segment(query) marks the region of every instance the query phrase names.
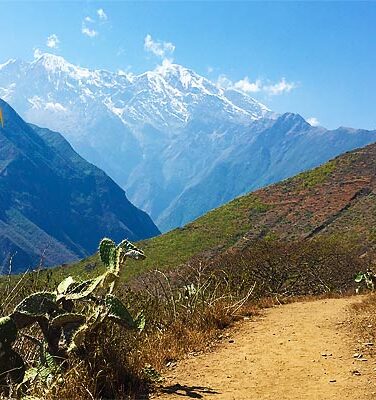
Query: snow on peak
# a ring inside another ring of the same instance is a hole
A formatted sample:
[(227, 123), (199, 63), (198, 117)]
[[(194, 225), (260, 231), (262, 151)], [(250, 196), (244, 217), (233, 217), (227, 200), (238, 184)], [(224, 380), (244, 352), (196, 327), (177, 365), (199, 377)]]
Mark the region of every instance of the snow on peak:
[(169, 84), (174, 85), (181, 85), (182, 89), (197, 88), (202, 90), (206, 90), (205, 86), (205, 81), (210, 82), (204, 78), (205, 77), (200, 76), (193, 71), (180, 65), (172, 63), (172, 62), (166, 59), (162, 63), (162, 64), (157, 66), (153, 72), (164, 78)]
[(35, 59), (30, 65), (33, 67), (38, 66), (42, 66), (47, 72), (52, 73), (66, 73), (71, 77), (78, 80), (80, 79), (95, 78), (98, 74), (97, 70), (92, 71), (86, 68), (83, 68), (70, 63), (60, 56), (54, 54), (48, 53), (38, 53), (35, 55)]
[(73, 65), (67, 62), (63, 57), (49, 53), (45, 53), (35, 52), (34, 56), (35, 58), (33, 62), (30, 64), (35, 65), (42, 65), (47, 69), (52, 71), (55, 70), (67, 70), (70, 66), (74, 66)]
[(18, 61), (15, 59), (9, 59), (9, 60), (2, 64), (0, 64), (0, 70), (4, 69), (5, 68), (10, 65), (14, 64)]
[[(120, 70), (113, 72), (102, 70), (92, 70), (75, 65), (67, 61), (61, 56), (49, 53), (43, 53), (38, 50), (34, 56), (34, 61), (22, 64), (22, 70), (19, 77), (12, 73), (7, 85), (0, 87), (0, 93), (11, 95), (14, 91), (10, 84), (10, 79), (21, 79), (27, 81), (29, 90), (26, 103), (34, 110), (45, 110), (63, 114), (75, 104), (75, 110), (86, 115), (88, 107), (103, 107), (119, 118), (126, 125), (141, 125), (148, 124), (155, 127), (176, 131), (177, 128), (184, 126), (193, 118), (208, 119), (219, 121), (236, 121), (247, 124), (252, 121), (265, 117), (272, 117), (269, 109), (246, 94), (221, 88), (208, 79), (181, 65), (165, 60), (153, 70), (137, 75)], [(1, 66), (7, 65), (15, 61), (11, 60)]]

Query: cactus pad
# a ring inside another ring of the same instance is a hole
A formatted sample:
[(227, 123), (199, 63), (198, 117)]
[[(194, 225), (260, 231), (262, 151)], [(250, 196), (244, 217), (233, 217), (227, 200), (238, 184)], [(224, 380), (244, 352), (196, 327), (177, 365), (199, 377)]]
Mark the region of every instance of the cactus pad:
[(107, 266), (109, 266), (111, 262), (113, 251), (115, 250), (116, 246), (114, 241), (108, 238), (103, 238), (100, 243), (99, 246), (99, 254), (102, 262)]
[(4, 346), (5, 347), (10, 347), (11, 344), (16, 340), (17, 332), (18, 331), (15, 322), (9, 317), (3, 317), (1, 318), (0, 319), (0, 345), (1, 343), (0, 350), (2, 350)]
[(131, 258), (138, 259), (145, 259), (145, 255), (143, 251), (138, 248), (129, 241), (127, 240), (123, 240), (118, 246), (118, 248), (121, 248), (124, 252), (126, 256)]
[(137, 324), (125, 306), (121, 301), (121, 300), (116, 297), (112, 295), (107, 295), (105, 299), (105, 304), (107, 308), (108, 317), (114, 321), (122, 325), (126, 325), (129, 328), (137, 328)]
[(15, 351), (11, 347), (0, 353), (0, 386), (6, 385), (9, 381), (13, 383), (21, 383), (23, 379), (25, 372), (25, 365), (20, 355)]
[(52, 313), (58, 309), (56, 302), (56, 294), (49, 292), (39, 292), (31, 295), (27, 297), (15, 308), (15, 312), (35, 317), (44, 316)]
[(74, 279), (70, 276), (69, 276), (61, 282), (58, 286), (57, 290), (58, 294), (64, 294), (69, 290), (72, 285), (76, 283)]
[(50, 323), (51, 328), (55, 328), (64, 327), (65, 325), (72, 324), (81, 324), (85, 322), (86, 318), (85, 316), (81, 314), (71, 313), (65, 313), (67, 314), (63, 314), (59, 315), (53, 319)]

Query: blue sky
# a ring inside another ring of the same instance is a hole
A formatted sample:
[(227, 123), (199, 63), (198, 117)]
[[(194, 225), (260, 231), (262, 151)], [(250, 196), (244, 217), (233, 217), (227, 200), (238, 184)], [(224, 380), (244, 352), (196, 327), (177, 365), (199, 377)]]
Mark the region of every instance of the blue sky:
[(43, 1), (0, 1), (0, 63), (12, 58), (32, 60), (35, 49), (52, 52), (63, 56), (70, 62), (91, 68), (119, 69), (139, 73), (153, 68), (165, 58), (169, 58), (215, 81), (242, 89), (277, 112), (296, 112), (331, 129), (343, 125), (376, 130), (376, 2), (215, 2), (151, 1), (147, 2), (105, 1)]

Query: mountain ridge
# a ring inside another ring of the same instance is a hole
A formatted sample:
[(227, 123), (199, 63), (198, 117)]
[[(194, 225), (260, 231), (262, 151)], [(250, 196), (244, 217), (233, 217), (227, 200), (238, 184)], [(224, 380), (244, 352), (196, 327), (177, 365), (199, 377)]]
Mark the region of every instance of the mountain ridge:
[(181, 226), (223, 203), (251, 190), (270, 184), (316, 166), (345, 151), (376, 141), (376, 131), (355, 130), (350, 128), (341, 128), (334, 130), (311, 126), (302, 117), (292, 113), (278, 115), (251, 97), (233, 88), (223, 88), (185, 67), (166, 61), (152, 71), (137, 75), (78, 67), (58, 56), (43, 54), (30, 63), (16, 61), (0, 66), (0, 91), (21, 113), (28, 121), (63, 133), (72, 145), (83, 157), (104, 170), (125, 190), (129, 198), (135, 205), (149, 213), (163, 232)]
[(126, 197), (124, 191), (102, 171), (79, 156), (59, 133), (25, 123), (19, 115), (6, 103), (0, 99), (0, 104), (4, 117), (4, 128), (0, 127), (0, 252), (1, 264), (6, 265), (10, 257), (15, 254), (12, 264), (16, 272), (34, 266), (42, 259), (43, 265), (52, 265), (70, 262), (88, 255), (96, 250), (99, 240), (104, 236), (116, 236), (118, 240), (127, 237), (137, 240), (160, 233), (149, 217), (130, 203)]

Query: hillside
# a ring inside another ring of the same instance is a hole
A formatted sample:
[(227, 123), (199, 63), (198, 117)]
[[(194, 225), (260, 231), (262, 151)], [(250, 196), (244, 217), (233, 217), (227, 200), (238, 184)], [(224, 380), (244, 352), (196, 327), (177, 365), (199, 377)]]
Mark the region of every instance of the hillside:
[(147, 212), (163, 232), (181, 226), (245, 193), (292, 176), (321, 164), (342, 153), (376, 141), (376, 132), (358, 129), (342, 128), (331, 130), (312, 126), (299, 115), (289, 113), (279, 116), (247, 94), (233, 88), (225, 88), (184, 66), (165, 62), (153, 70), (137, 75), (100, 70), (92, 70), (75, 65), (56, 55), (42, 54), (30, 62), (10, 60), (0, 66), (0, 96), (10, 103), (28, 121), (61, 132), (83, 157), (101, 168), (125, 190), (131, 202)]
[(14, 255), (12, 263), (13, 272), (18, 272), (35, 265), (41, 260), (43, 265), (53, 265), (70, 262), (94, 253), (102, 236), (111, 236), (119, 240), (127, 237), (136, 240), (150, 237), (159, 233), (149, 216), (132, 205), (127, 199), (123, 190), (102, 171), (80, 157), (60, 134), (25, 123), (8, 104), (0, 99), (0, 104), (4, 117), (4, 128), (0, 127), (0, 264), (7, 269), (10, 257)]
[[(289, 239), (310, 238), (321, 234), (357, 235), (366, 243), (371, 244), (376, 243), (375, 225), (376, 219), (376, 143), (342, 155), (317, 168), (276, 184), (238, 198), (210, 212), (184, 227), (140, 243), (148, 257), (143, 263), (143, 268), (133, 263), (126, 272), (127, 276), (138, 273), (142, 270), (158, 268), (163, 269), (174, 267), (187, 262), (193, 257), (199, 255), (210, 257), (224, 252), (231, 248), (240, 250), (247, 247), (253, 238), (274, 238)], [(76, 265), (79, 269), (88, 261)], [(91, 258), (90, 263), (95, 262), (95, 258)]]

